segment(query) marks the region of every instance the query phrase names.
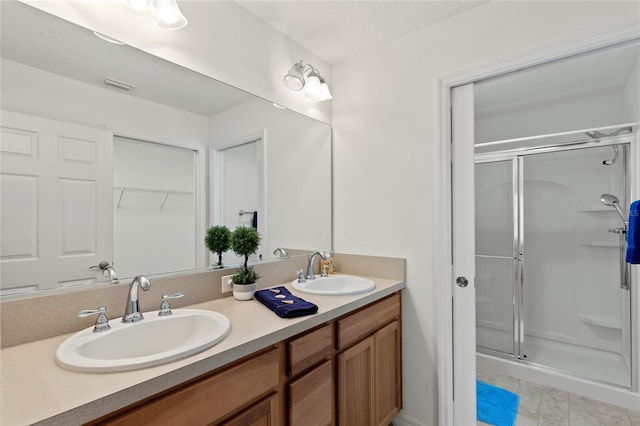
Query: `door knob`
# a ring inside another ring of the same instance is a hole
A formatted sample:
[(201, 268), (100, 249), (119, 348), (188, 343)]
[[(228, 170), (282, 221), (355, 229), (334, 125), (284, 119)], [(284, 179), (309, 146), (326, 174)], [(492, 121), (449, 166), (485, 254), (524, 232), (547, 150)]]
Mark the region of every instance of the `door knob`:
[(467, 279), (466, 278), (461, 276), (456, 278), (456, 283), (459, 287), (463, 288), (467, 287), (469, 283)]

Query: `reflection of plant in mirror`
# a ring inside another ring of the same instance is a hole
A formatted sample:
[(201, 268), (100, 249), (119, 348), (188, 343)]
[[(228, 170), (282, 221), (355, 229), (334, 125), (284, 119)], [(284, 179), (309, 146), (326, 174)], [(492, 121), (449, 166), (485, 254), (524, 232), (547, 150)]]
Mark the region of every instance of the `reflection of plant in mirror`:
[(213, 266), (216, 268), (223, 268), (222, 259), (222, 254), (230, 248), (230, 243), (231, 231), (225, 226), (213, 226), (208, 229), (205, 238), (205, 245), (210, 251), (218, 254), (218, 262)]
[(233, 250), (238, 256), (244, 256), (244, 263), (241, 269), (232, 276), (233, 284), (250, 284), (255, 283), (260, 276), (252, 267), (248, 267), (248, 260), (250, 255), (255, 253), (259, 246), (261, 238), (258, 232), (255, 228), (242, 226), (235, 229), (231, 234), (230, 243)]

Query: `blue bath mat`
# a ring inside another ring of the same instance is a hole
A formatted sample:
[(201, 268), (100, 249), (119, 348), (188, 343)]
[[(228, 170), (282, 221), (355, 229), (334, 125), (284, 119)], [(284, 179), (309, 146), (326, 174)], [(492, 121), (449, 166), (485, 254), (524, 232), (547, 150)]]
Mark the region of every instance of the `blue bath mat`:
[(495, 426), (515, 426), (519, 401), (519, 395), (500, 388), (487, 384), (483, 382), (477, 381), (477, 420)]

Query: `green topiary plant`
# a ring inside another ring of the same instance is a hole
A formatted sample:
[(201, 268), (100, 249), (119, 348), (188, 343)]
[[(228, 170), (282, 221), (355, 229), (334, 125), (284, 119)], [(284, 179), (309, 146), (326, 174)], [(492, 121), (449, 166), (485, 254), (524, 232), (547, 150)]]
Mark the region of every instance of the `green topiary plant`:
[(209, 228), (205, 236), (205, 245), (210, 251), (218, 254), (218, 262), (214, 266), (217, 268), (222, 268), (222, 254), (230, 248), (230, 243), (231, 231), (225, 226), (214, 226)]
[(250, 255), (256, 253), (260, 243), (261, 238), (258, 232), (255, 228), (242, 226), (237, 228), (231, 233), (230, 244), (233, 251), (240, 256), (244, 256), (244, 263), (241, 269), (232, 276), (233, 283), (241, 285), (255, 283), (260, 276), (252, 267), (248, 267), (248, 260)]

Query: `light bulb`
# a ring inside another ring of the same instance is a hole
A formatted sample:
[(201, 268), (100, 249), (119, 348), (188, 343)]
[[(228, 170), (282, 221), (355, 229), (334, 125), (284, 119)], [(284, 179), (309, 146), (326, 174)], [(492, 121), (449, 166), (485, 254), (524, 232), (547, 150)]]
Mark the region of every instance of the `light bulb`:
[(175, 0), (155, 0), (156, 12), (155, 16), (156, 20), (156, 25), (161, 28), (173, 30), (181, 29), (186, 26), (188, 22), (185, 16), (181, 12)]
[(309, 100), (318, 102), (327, 100), (332, 99), (328, 86), (317, 70), (312, 69), (307, 78), (307, 85), (305, 93), (306, 96)]
[(322, 101), (331, 100), (332, 98), (328, 85), (323, 81), (320, 85), (319, 90), (320, 88), (320, 93), (318, 97), (318, 101)]
[(133, 9), (140, 11), (144, 10), (148, 7), (149, 3), (149, 0), (124, 0), (124, 1), (127, 5)]
[(288, 72), (283, 78), (283, 82), (287, 88), (291, 90), (298, 91), (302, 89), (305, 85), (304, 72), (304, 67), (301, 61), (294, 64)]

